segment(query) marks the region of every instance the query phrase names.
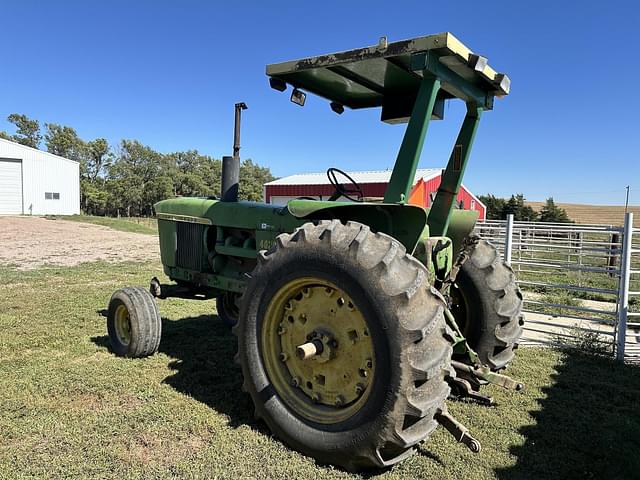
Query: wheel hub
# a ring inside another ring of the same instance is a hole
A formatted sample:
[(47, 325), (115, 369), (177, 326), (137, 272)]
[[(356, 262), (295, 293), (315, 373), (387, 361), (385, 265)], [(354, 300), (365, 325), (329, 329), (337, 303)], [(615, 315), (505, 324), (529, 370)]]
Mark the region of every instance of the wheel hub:
[(116, 334), (120, 342), (125, 345), (129, 344), (131, 340), (131, 323), (129, 313), (125, 305), (119, 305), (116, 310), (115, 315), (115, 326)]
[[(266, 366), (275, 387), (296, 411), (314, 420), (329, 423), (347, 418), (357, 411), (368, 396), (375, 372), (373, 343), (364, 316), (345, 292), (331, 283), (317, 279), (299, 279), (284, 286), (274, 297), (266, 312), (263, 338), (271, 336), (269, 347), (277, 351), (277, 365), (270, 365), (269, 356), (265, 351)], [(270, 322), (277, 319), (276, 338), (267, 331)]]

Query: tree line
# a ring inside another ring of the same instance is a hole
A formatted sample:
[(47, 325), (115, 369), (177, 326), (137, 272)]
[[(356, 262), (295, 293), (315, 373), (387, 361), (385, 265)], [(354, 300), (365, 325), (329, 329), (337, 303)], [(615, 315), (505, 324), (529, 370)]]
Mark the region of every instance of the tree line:
[[(87, 141), (80, 138), (74, 128), (53, 123), (45, 123), (42, 129), (39, 121), (14, 112), (6, 119), (15, 126), (15, 134), (0, 131), (0, 137), (40, 150), (43, 144), (47, 152), (80, 162), (80, 176), (81, 209), (88, 214), (118, 216), (149, 216), (153, 214), (153, 204), (160, 200), (175, 196), (206, 196), (219, 195), (222, 164), (221, 160), (199, 153), (196, 149), (165, 154), (158, 152), (136, 140), (123, 140), (115, 146), (111, 145), (103, 137)], [(239, 198), (256, 201), (262, 200), (264, 183), (275, 179), (269, 168), (260, 166), (248, 159), (241, 162)]]
[[(190, 150), (165, 154), (158, 152), (136, 140), (124, 140), (112, 147), (103, 137), (85, 142), (72, 127), (46, 122), (41, 129), (39, 121), (13, 112), (6, 119), (16, 127), (14, 135), (0, 130), (0, 137), (38, 149), (44, 144), (45, 151), (80, 162), (81, 207), (86, 214), (118, 216), (149, 216), (153, 214), (153, 203), (174, 196), (203, 196), (220, 195), (221, 160)], [(559, 207), (549, 197), (539, 213), (526, 204), (523, 194), (515, 194), (508, 199), (487, 195), (478, 196), (487, 208), (487, 219), (505, 219), (510, 212), (520, 221), (571, 222), (565, 210)], [(256, 201), (262, 200), (264, 183), (275, 180), (268, 167), (261, 167), (248, 158), (241, 163), (239, 198)]]
[(516, 221), (533, 221), (563, 223), (572, 223), (568, 216), (567, 211), (556, 205), (552, 197), (548, 198), (539, 213), (530, 206), (525, 204), (525, 197), (521, 194), (512, 195), (508, 200), (490, 195), (481, 195), (478, 197), (487, 208), (486, 215), (487, 219), (501, 220), (506, 218), (508, 214), (513, 214)]

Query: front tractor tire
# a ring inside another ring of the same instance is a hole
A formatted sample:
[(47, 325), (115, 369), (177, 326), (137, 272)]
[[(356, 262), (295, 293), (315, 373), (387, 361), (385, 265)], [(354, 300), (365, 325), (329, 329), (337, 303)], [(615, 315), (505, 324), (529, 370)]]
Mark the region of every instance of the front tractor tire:
[(261, 252), (241, 304), (240, 321), (235, 329), (239, 345), (238, 359), (244, 376), (243, 388), (252, 398), (257, 416), (285, 443), (322, 463), (334, 464), (351, 471), (394, 465), (411, 454), (415, 445), (426, 439), (438, 425), (434, 417), (442, 410), (450, 390), (445, 378), (451, 374), (451, 333), (444, 320), (444, 299), (429, 285), (426, 267), (408, 254), (400, 243), (387, 235), (371, 232), (366, 225), (350, 222), (345, 225), (336, 220), (305, 224), (292, 234), (281, 234), (272, 250)]
[(514, 357), (518, 342), (523, 330), (524, 320), (522, 313), (523, 297), (517, 285), (514, 273), (511, 267), (505, 263), (497, 249), (489, 242), (476, 237), (471, 240), (472, 247), (468, 258), (462, 266), (451, 289), (452, 312), (469, 345), (478, 355), (483, 364), (487, 365), (494, 371), (504, 369)]
[(142, 287), (128, 287), (116, 291), (111, 297), (108, 308), (107, 321), (107, 327), (111, 348), (118, 356), (136, 358), (150, 356), (157, 352), (161, 337), (161, 318), (154, 298), (148, 290)]

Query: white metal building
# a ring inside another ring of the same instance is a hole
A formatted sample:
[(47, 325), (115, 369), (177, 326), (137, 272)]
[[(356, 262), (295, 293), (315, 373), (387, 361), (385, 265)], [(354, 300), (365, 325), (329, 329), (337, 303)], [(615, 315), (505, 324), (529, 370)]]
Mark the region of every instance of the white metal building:
[(70, 215), (80, 213), (79, 163), (75, 161), (0, 138), (0, 214), (24, 214), (43, 215), (47, 214)]

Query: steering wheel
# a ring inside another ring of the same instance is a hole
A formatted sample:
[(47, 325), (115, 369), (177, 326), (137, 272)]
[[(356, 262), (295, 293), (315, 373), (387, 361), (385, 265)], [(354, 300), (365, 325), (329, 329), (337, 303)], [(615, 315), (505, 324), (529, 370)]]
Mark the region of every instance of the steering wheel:
[[(353, 180), (348, 174), (341, 170), (336, 168), (329, 168), (327, 171), (327, 176), (331, 185), (335, 188), (335, 193), (327, 200), (331, 201), (335, 201), (342, 196), (354, 202), (362, 202), (364, 195), (363, 191), (360, 185)], [(340, 174), (344, 177), (351, 183), (352, 187), (348, 187), (338, 182), (336, 174)], [(357, 194), (357, 198), (352, 197)]]

